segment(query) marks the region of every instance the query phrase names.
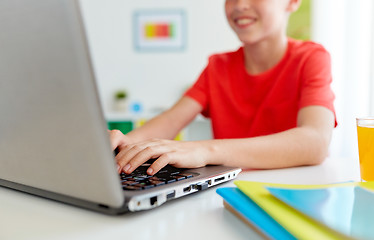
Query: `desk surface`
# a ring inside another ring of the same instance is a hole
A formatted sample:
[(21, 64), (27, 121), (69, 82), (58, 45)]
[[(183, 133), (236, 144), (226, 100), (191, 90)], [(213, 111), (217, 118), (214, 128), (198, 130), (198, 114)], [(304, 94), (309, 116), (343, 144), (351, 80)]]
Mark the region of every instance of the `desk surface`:
[[(160, 207), (149, 211), (126, 214), (119, 216), (109, 216), (85, 210), (37, 197), (0, 187), (0, 239), (39, 239), (88, 239), (92, 240), (99, 239), (135, 239), (139, 240), (152, 239), (172, 240), (179, 239), (260, 239), (258, 235), (224, 208), (222, 203), (222, 199), (215, 191), (217, 187), (166, 203)], [(348, 181), (359, 181), (359, 168), (357, 159), (327, 159), (324, 163), (318, 166), (303, 167), (274, 170), (266, 170), (244, 171), (237, 178), (243, 180), (296, 184), (321, 184)], [(223, 187), (235, 186), (232, 181), (218, 186)]]

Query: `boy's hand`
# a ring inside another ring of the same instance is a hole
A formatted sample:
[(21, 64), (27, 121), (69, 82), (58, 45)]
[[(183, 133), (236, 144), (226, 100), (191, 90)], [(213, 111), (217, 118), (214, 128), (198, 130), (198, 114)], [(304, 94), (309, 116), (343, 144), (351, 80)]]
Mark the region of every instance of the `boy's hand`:
[(123, 171), (128, 174), (133, 171), (142, 164), (150, 159), (158, 158), (147, 170), (147, 174), (152, 175), (156, 173), (162, 168), (168, 164), (172, 165), (179, 168), (195, 168), (207, 165), (207, 153), (206, 148), (204, 148), (200, 142), (187, 142), (168, 140), (152, 139), (139, 143), (122, 145), (119, 152), (116, 157), (117, 162), (119, 166), (119, 172)]

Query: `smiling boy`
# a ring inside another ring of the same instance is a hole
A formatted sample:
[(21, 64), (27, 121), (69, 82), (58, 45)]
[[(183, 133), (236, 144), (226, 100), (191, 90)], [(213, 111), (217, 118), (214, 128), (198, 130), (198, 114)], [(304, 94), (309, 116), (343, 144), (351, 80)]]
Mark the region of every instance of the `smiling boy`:
[[(140, 165), (151, 158), (158, 158), (149, 168), (147, 173), (153, 175), (167, 164), (185, 168), (201, 167), (209, 164), (233, 166), (237, 167), (266, 169), (319, 164), (326, 158), (333, 129), (336, 124), (333, 102), (335, 98), (330, 86), (332, 79), (329, 53), (320, 45), (309, 41), (304, 42), (288, 38), (286, 32), (289, 15), (298, 9), (301, 0), (225, 0), (225, 12), (229, 24), (243, 44), (237, 51), (213, 55), (209, 58), (209, 62), (195, 83), (173, 107), (149, 121), (143, 126), (125, 135), (117, 130), (109, 131), (113, 150), (117, 148), (119, 152), (116, 157), (119, 172), (130, 173)], [(170, 141), (200, 113), (211, 119), (214, 139), (201, 141)]]

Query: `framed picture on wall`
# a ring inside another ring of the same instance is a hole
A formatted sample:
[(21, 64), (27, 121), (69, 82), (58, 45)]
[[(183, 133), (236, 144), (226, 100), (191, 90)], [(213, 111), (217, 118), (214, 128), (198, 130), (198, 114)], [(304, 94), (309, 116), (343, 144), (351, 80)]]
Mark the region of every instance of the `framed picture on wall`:
[(141, 51), (180, 51), (185, 49), (186, 45), (186, 13), (182, 10), (138, 10), (134, 12), (133, 21), (134, 46), (136, 50)]

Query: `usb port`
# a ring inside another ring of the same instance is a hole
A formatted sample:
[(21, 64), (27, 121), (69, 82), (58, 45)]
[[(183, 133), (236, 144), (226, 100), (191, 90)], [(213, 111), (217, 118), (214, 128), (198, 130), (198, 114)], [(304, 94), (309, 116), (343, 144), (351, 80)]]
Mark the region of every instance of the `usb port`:
[(183, 192), (190, 192), (192, 187), (191, 188), (191, 184), (190, 186), (183, 188)]
[(168, 193), (166, 197), (167, 199), (168, 200), (175, 197), (175, 191), (171, 191), (173, 192)]

